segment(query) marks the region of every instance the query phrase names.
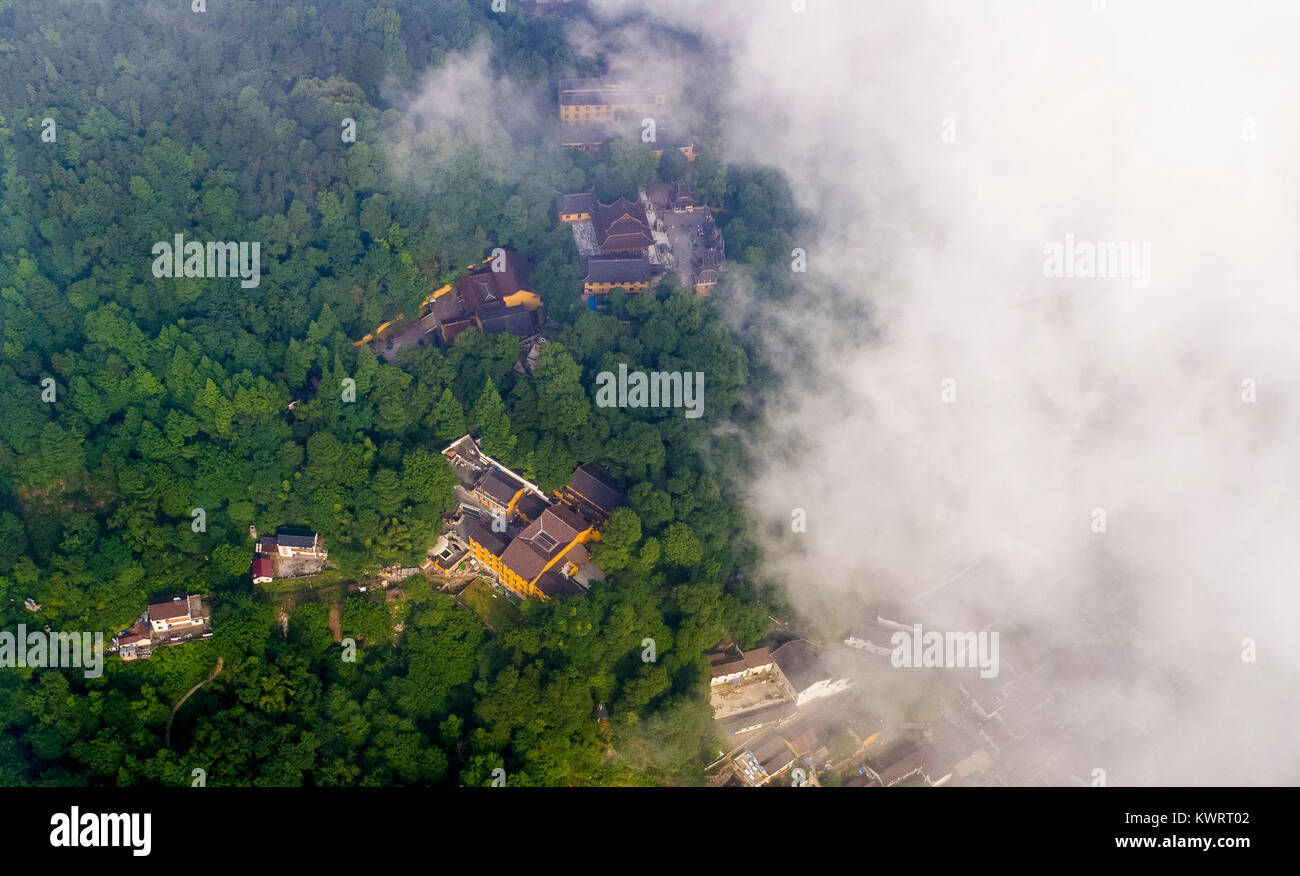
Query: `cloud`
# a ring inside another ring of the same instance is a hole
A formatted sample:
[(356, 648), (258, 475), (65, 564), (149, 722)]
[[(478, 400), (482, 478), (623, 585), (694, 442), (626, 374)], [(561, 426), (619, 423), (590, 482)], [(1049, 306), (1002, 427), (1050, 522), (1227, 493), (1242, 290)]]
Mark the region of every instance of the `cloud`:
[(535, 104), (535, 96), (494, 68), (491, 41), (481, 36), (466, 52), (449, 52), (440, 65), (425, 73), (417, 90), (396, 101), (400, 110), (383, 137), (389, 167), (395, 179), (403, 183), (428, 186), (430, 174), (446, 172), (466, 146), (475, 146), (485, 159), (485, 171), (500, 182), (526, 178), (526, 169), (516, 164), (520, 157), (516, 142), (538, 142), (542, 123)]
[[(1295, 293), (1300, 124), (1294, 110), (1300, 62), (1288, 48), (1297, 13), (1280, 1), (1227, 10), (1218, 3), (1089, 2), (852, 4), (810, 0), (802, 14), (786, 2), (648, 4), (644, 13), (697, 32), (730, 68), (720, 90), (729, 161), (782, 167), (803, 207), (819, 217), (802, 296), (763, 315), (764, 339), (781, 363), (805, 362), (767, 404), (749, 505), (767, 527), (788, 531), (792, 507), (808, 510), (807, 532), (777, 541), (764, 560), (812, 622), (833, 614), (822, 607), (891, 598), (947, 623), (994, 621), (1003, 634), (1003, 654), (1050, 652), (1057, 719), (1080, 732), (1030, 736), (1019, 755), (1062, 757), (1077, 776), (1102, 767), (1111, 783), (1295, 783), (1300, 764), (1291, 736), (1297, 713), (1300, 539), (1300, 392), (1300, 298)], [(1077, 241), (1149, 243), (1151, 282), (1045, 277), (1044, 247), (1069, 235)], [(841, 636), (842, 613), (815, 631), (829, 640)], [(873, 315), (870, 327), (843, 317), (865, 303)], [(1242, 662), (1243, 639), (1257, 643), (1258, 663)], [(1095, 509), (1105, 511), (1105, 532), (1094, 531)], [(956, 401), (941, 400), (948, 378)]]

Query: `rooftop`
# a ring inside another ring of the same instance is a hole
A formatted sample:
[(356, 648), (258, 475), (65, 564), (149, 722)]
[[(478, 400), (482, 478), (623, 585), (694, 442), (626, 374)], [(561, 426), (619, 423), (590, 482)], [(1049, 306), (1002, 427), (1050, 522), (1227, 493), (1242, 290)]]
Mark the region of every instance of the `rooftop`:
[(716, 650), (709, 653), (713, 679), (752, 669), (756, 669), (773, 663), (771, 652), (765, 647), (753, 649), (746, 653), (733, 645), (721, 651)]
[(605, 469), (596, 463), (588, 463), (577, 467), (566, 490), (570, 494), (574, 494), (584, 500), (597, 510), (608, 516), (617, 505), (619, 500), (619, 492), (614, 484), (613, 479)]
[(796, 691), (802, 691), (816, 683), (829, 678), (830, 674), (823, 669), (818, 656), (809, 643), (804, 640), (793, 640), (776, 649), (772, 656), (777, 666)]
[(317, 538), (317, 534), (313, 532), (299, 531), (279, 531), (276, 536), (276, 540), (279, 545), (291, 547), (306, 548), (313, 548), (316, 544)]
[(523, 483), (515, 479), (498, 469), (490, 471), (479, 483), (477, 489), (501, 505), (507, 505), (524, 487)]
[(632, 104), (654, 104), (657, 97), (664, 96), (664, 92), (632, 83), (626, 83), (600, 78), (577, 78), (573, 79), (561, 79), (558, 84), (559, 100), (561, 106), (582, 105)]
[(191, 617), (191, 599), (199, 599), (199, 597), (190, 597), (177, 595), (169, 598), (158, 599), (149, 603), (148, 608), (148, 616), (150, 620), (170, 620), (183, 617)]
[(588, 260), (588, 268), (584, 283), (646, 283), (651, 279), (650, 263), (646, 257), (593, 257)]
[(630, 202), (621, 197), (609, 205), (597, 203), (592, 215), (596, 236), (596, 242), (604, 252), (622, 251), (651, 246), (653, 242), (644, 205), (639, 202)]
[(557, 211), (562, 214), (581, 213), (591, 213), (595, 203), (594, 190), (586, 192), (574, 194), (560, 194), (557, 199)]
[(532, 314), (524, 305), (520, 304), (494, 311), (480, 311), (478, 316), (483, 332), (489, 335), (506, 333), (524, 337), (533, 334), (535, 329)]

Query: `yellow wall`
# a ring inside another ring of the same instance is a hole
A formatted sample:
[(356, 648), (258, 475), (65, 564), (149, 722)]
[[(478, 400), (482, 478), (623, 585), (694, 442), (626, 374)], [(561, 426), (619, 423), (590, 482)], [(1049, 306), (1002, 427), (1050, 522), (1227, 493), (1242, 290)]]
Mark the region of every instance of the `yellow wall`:
[(502, 299), (507, 306), (512, 306), (522, 304), (530, 311), (538, 309), (541, 305), (540, 297), (533, 292), (522, 289)]
[(564, 124), (580, 124), (611, 121), (615, 112), (625, 111), (642, 112), (656, 111), (666, 105), (666, 94), (656, 94), (654, 104), (637, 103), (621, 104), (560, 105), (560, 118)]
[(645, 291), (650, 288), (649, 282), (637, 282), (635, 283), (584, 283), (584, 293), (589, 295), (594, 294), (606, 294), (614, 288), (620, 287), (625, 289), (629, 292)]
[[(688, 162), (695, 161), (696, 155), (692, 145), (682, 147), (677, 147), (680, 152), (687, 158)], [(663, 150), (654, 150), (655, 157), (661, 157)]]
[(471, 554), (493, 572), (504, 586), (526, 597), (536, 597), (542, 599), (547, 598), (536, 586), (536, 581), (550, 569), (562, 561), (574, 544), (586, 543), (598, 537), (593, 528), (589, 527), (577, 535), (566, 547), (531, 580), (525, 581), (521, 576), (504, 564), (494, 555), (471, 537), (470, 542)]
[(449, 283), (436, 290), (422, 302), (422, 306), (427, 305), (437, 298), (451, 290), (453, 288)]

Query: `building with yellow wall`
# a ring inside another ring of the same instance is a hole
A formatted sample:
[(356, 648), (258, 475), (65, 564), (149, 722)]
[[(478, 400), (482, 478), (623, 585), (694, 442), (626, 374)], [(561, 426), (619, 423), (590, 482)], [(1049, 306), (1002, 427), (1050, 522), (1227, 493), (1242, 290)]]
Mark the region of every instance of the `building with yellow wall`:
[(643, 255), (635, 257), (593, 257), (588, 260), (587, 271), (583, 281), (583, 292), (585, 296), (606, 294), (614, 288), (623, 288), (629, 292), (641, 292), (649, 290), (653, 279), (649, 260)]
[(508, 525), (505, 532), (498, 532), (491, 521), (480, 524), (470, 535), (471, 554), (482, 564), (489, 569), (501, 584), (522, 596), (543, 598), (586, 592), (573, 578), (590, 565), (590, 556), (583, 545), (598, 538), (594, 525), (564, 504), (554, 504), (547, 508), (532, 522), (520, 529)]
[(595, 203), (594, 190), (575, 194), (560, 194), (557, 199), (557, 211), (560, 221), (568, 223), (590, 220)]
[(562, 125), (586, 125), (615, 122), (663, 112), (667, 106), (667, 93), (653, 88), (644, 88), (599, 78), (565, 79), (559, 82), (559, 112)]
[(474, 265), (452, 285), (445, 286), (427, 300), (429, 310), (420, 320), (429, 330), (438, 329), (445, 343), (454, 343), (456, 337), (469, 326), (476, 326), (486, 334), (509, 333), (524, 338), (534, 335), (540, 324), (541, 297), (524, 287), (528, 280), (529, 262), (523, 253), (506, 251), (503, 262), (497, 264), (491, 257), (478, 265)]
[[(556, 493), (550, 502), (522, 488), (515, 492), (508, 476), (513, 474), (499, 469), (489, 473), (483, 480), (494, 479), (483, 491), (491, 495), (498, 508), (506, 501), (511, 513), (480, 523), (469, 535), (470, 554), (503, 585), (523, 597), (547, 598), (585, 593), (591, 582), (603, 578), (603, 574), (592, 562), (586, 545), (599, 539), (598, 525), (610, 515), (620, 496), (608, 475), (599, 465), (587, 464), (576, 470), (570, 484)], [(473, 493), (478, 498), (479, 486)]]

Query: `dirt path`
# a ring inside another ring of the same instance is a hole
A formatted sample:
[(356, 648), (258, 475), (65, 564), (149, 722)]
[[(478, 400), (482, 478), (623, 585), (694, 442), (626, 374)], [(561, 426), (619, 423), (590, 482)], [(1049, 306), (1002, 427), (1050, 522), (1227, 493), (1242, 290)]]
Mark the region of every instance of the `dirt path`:
[(172, 710), (166, 727), (165, 736), (165, 748), (170, 749), (170, 736), (173, 722), (179, 709), (188, 698), (196, 692), (204, 685), (212, 681), (222, 671), (223, 667), (224, 659), (220, 656), (216, 665), (209, 677), (193, 686), (175, 705)]
[(336, 603), (330, 606), (329, 615), (329, 626), (335, 642), (337, 643), (342, 641), (341, 619), (342, 613), (342, 606)]

